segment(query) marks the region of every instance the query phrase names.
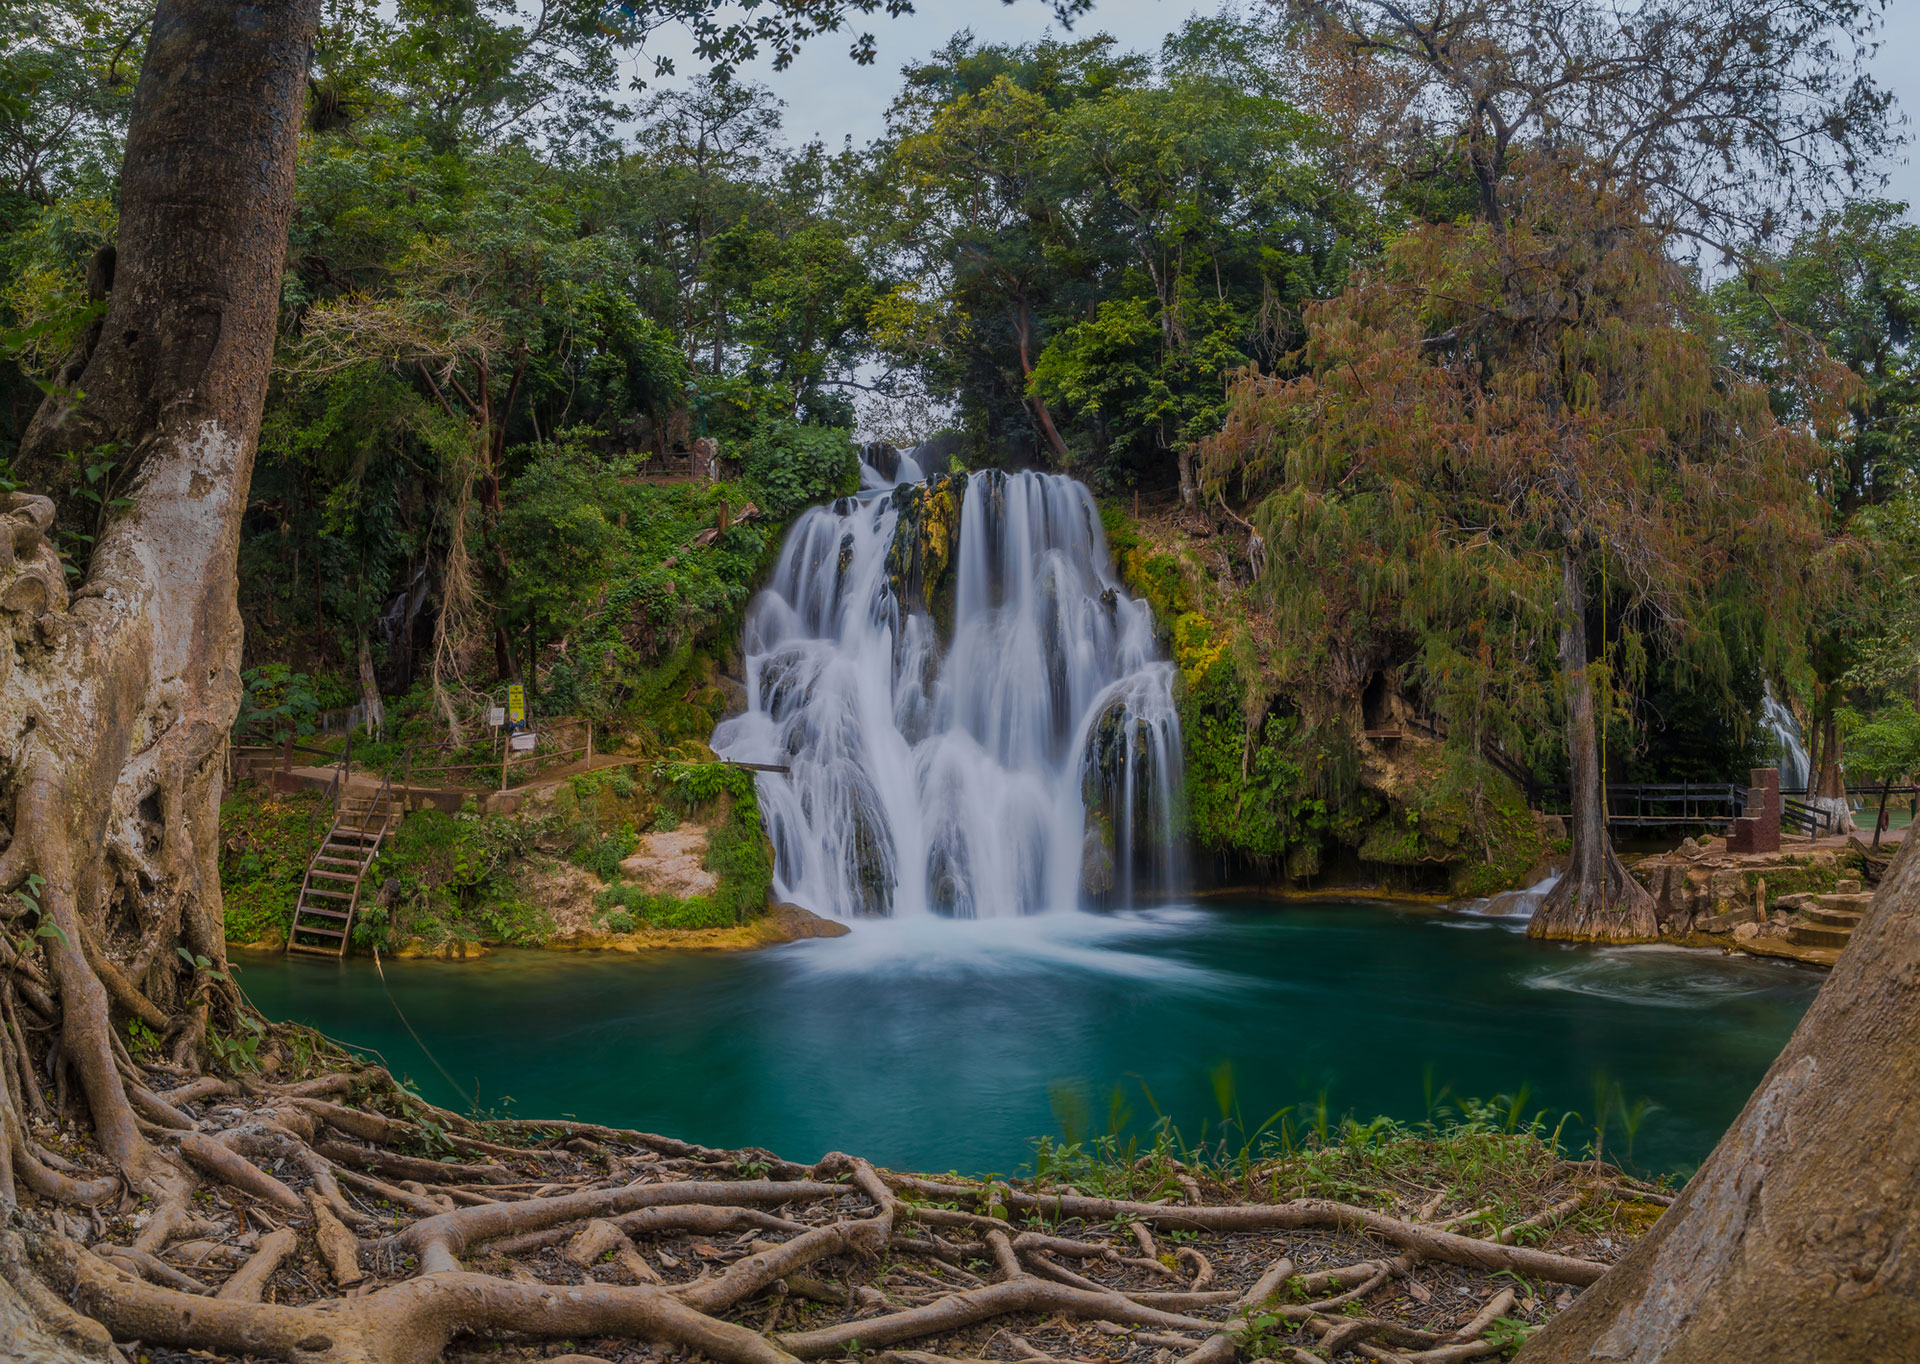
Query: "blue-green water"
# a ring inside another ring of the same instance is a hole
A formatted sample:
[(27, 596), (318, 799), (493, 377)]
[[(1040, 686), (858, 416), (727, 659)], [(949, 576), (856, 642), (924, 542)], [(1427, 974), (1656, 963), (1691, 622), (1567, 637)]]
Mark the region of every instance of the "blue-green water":
[(1117, 1086), (1141, 1123), (1147, 1090), (1190, 1136), (1217, 1115), (1210, 1072), (1231, 1061), (1237, 1100), (1250, 1121), (1325, 1093), (1334, 1111), (1422, 1118), (1426, 1073), (1457, 1094), (1487, 1096), (1531, 1086), (1531, 1107), (1592, 1114), (1596, 1075), (1655, 1105), (1637, 1132), (1633, 1164), (1646, 1171), (1689, 1171), (1716, 1142), (1808, 1006), (1823, 977), (1799, 968), (1696, 951), (1557, 947), (1527, 941), (1514, 924), (1375, 905), (1219, 902), (1123, 914), (857, 923), (851, 936), (740, 954), (636, 956), (504, 951), (474, 963), (386, 962), (387, 996), (371, 962), (235, 954), (256, 1005), (378, 1052), (435, 1102), (467, 1106), (395, 1016), (394, 1001), (462, 1091), (522, 1116), (571, 1115), (721, 1146), (760, 1144), (802, 1161), (842, 1148), (899, 1168), (1014, 1172), (1029, 1158), (1031, 1138), (1060, 1131), (1061, 1093), (1081, 1093), (1101, 1129)]

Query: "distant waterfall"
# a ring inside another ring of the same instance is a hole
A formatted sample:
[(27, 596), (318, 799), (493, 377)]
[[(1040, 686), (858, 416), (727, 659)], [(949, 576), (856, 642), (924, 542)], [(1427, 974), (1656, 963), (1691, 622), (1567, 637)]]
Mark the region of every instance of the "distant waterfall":
[[(791, 774), (760, 776), (762, 810), (776, 851), (775, 893), (822, 913), (977, 916), (1029, 913), (1173, 886), (1176, 876), (1173, 830), (1182, 772), (1172, 664), (1159, 657), (1149, 611), (1115, 581), (1095, 506), (1085, 486), (1063, 476), (995, 471), (890, 484), (883, 460), (862, 463), (875, 492), (807, 511), (790, 531), (769, 584), (750, 606), (745, 631), (748, 711), (719, 725), (712, 746), (725, 758), (790, 766)], [(899, 456), (898, 477), (921, 477), (910, 456)]]
[(1769, 685), (1764, 693), (1762, 720), (1779, 749), (1778, 763), (1781, 790), (1805, 792), (1809, 789), (1810, 779), (1809, 755), (1804, 745), (1799, 725), (1789, 709), (1776, 698)]

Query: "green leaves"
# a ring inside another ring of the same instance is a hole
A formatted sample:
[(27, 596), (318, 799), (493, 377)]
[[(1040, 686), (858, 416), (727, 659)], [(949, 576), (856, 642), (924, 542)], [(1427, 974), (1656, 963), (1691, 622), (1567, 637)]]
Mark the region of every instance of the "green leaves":
[(178, 955), (197, 976), (205, 976), (208, 980), (229, 983), (231, 978), (227, 971), (214, 968), (214, 964), (205, 956), (191, 952), (187, 948), (182, 947), (175, 949)]
[(744, 475), (757, 491), (763, 511), (784, 520), (806, 505), (853, 493), (859, 486), (858, 457), (846, 430), (778, 421), (762, 425), (740, 454)]

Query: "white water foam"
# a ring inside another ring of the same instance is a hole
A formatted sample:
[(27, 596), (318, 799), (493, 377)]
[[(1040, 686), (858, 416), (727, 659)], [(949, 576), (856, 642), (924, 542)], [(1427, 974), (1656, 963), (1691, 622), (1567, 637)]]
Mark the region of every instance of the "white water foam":
[[(791, 768), (758, 778), (762, 809), (776, 853), (775, 893), (822, 914), (981, 917), (1074, 907), (1089, 899), (1126, 903), (1133, 895), (1178, 884), (1172, 828), (1182, 760), (1171, 664), (1160, 657), (1149, 610), (1114, 579), (1094, 501), (1084, 486), (1063, 476), (989, 471), (965, 479), (955, 559), (951, 639), (942, 639), (929, 613), (903, 591), (899, 566), (917, 525), (900, 521), (919, 489), (905, 483), (806, 512), (790, 532), (768, 586), (749, 608), (746, 631), (748, 709), (717, 727), (712, 747), (725, 758)], [(901, 472), (918, 472), (909, 456), (899, 456)]]
[(1716, 951), (1657, 945), (1603, 948), (1571, 960), (1568, 964), (1530, 972), (1520, 979), (1527, 988), (1573, 993), (1625, 1003), (1667, 1009), (1694, 1010), (1712, 1007), (1744, 997), (1761, 994), (1779, 985), (1776, 969), (1766, 963), (1731, 962)]
[(1191, 934), (1199, 911), (1170, 907), (1105, 914), (1066, 913), (1004, 918), (991, 926), (931, 915), (902, 916), (865, 922), (844, 939), (800, 944), (791, 955), (792, 970), (830, 979), (917, 976), (940, 981), (975, 975), (1001, 983), (1021, 977), (1055, 977), (1063, 970), (1149, 984), (1154, 989), (1192, 990), (1212, 994), (1252, 986), (1226, 973), (1185, 963), (1167, 954), (1167, 947)]
[(1548, 893), (1561, 880), (1559, 872), (1552, 872), (1530, 886), (1448, 906), (1455, 913), (1486, 919), (1506, 921), (1523, 925), (1529, 922)]

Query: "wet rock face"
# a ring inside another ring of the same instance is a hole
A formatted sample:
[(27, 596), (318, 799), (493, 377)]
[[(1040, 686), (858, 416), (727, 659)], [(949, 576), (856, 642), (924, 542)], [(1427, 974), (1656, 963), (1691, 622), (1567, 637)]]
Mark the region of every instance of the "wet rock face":
[(957, 549), (965, 480), (957, 475), (936, 475), (922, 484), (901, 485), (891, 494), (898, 516), (893, 540), (888, 552), (886, 571), (895, 596), (905, 610), (928, 610), (948, 580)]
[(860, 459), (888, 482), (899, 479), (901, 465), (901, 452), (890, 442), (879, 440), (864, 443), (860, 449)]
[(1102, 814), (1090, 813), (1087, 819), (1083, 842), (1082, 864), (1080, 887), (1084, 894), (1097, 897), (1107, 895), (1113, 890), (1115, 882), (1115, 869), (1112, 824)]
[(854, 897), (853, 912), (863, 916), (884, 916), (891, 913), (895, 850), (887, 822), (879, 815), (875, 798), (870, 790), (862, 789), (852, 801), (853, 833), (847, 844), (849, 863), (848, 883)]
[(798, 905), (786, 902), (776, 902), (768, 908), (770, 924), (780, 937), (786, 940), (844, 937), (851, 931), (845, 923), (820, 916)]

